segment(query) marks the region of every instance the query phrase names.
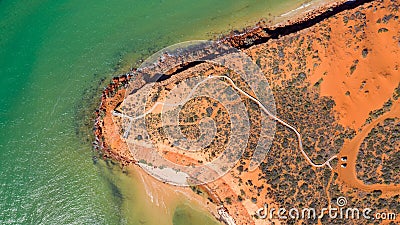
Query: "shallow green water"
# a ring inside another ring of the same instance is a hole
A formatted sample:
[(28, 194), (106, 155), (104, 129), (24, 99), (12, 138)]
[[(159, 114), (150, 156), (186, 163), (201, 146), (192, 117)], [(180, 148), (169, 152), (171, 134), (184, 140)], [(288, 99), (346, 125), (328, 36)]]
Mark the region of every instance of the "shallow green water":
[(197, 210), (192, 208), (189, 205), (183, 204), (176, 207), (175, 212), (173, 216), (173, 224), (176, 225), (182, 224), (191, 225), (197, 225), (212, 224), (216, 223), (212, 219), (203, 215), (202, 212), (198, 211)]
[[(141, 207), (140, 198), (126, 198), (125, 196), (134, 196), (136, 182), (132, 184), (132, 190), (121, 190), (118, 178), (126, 175), (107, 168), (103, 163), (94, 165), (91, 158), (92, 154), (90, 143), (81, 141), (87, 138), (75, 133), (84, 120), (78, 116), (88, 106), (84, 94), (89, 92), (96, 93), (94, 89), (101, 78), (111, 78), (117, 65), (128, 66), (140, 58), (170, 44), (185, 40), (210, 38), (215, 34), (254, 23), (261, 17), (279, 11), (297, 7), (299, 1), (292, 0), (293, 5), (279, 0), (223, 1), (160, 0), (156, 1), (142, 0), (97, 1), (91, 0), (82, 1), (74, 0), (0, 0), (0, 170), (0, 224), (138, 224), (143, 218), (128, 217), (124, 202), (130, 200), (130, 208)], [(180, 207), (175, 218), (167, 218), (176, 225), (187, 223), (185, 218), (197, 214), (189, 207)]]

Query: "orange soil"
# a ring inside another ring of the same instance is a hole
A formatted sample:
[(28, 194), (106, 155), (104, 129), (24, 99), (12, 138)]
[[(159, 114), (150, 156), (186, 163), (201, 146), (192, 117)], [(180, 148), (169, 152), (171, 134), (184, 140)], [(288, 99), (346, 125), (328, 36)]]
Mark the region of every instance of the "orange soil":
[(372, 129), (379, 123), (383, 121), (387, 118), (393, 118), (395, 117), (400, 118), (400, 99), (393, 104), (392, 110), (386, 113), (380, 117), (364, 127), (362, 131), (356, 135), (356, 137), (349, 141), (345, 142), (345, 143), (338, 157), (340, 158), (347, 155), (347, 162), (348, 166), (346, 168), (338, 167), (337, 171), (339, 175), (339, 179), (343, 182), (349, 187), (353, 187), (362, 190), (371, 192), (375, 190), (381, 190), (383, 195), (389, 196), (393, 196), (400, 193), (400, 185), (391, 185), (379, 184), (367, 185), (358, 179), (356, 173), (356, 163), (357, 159), (358, 151), (364, 139)]
[[(348, 156), (346, 168), (337, 167), (339, 178), (345, 185), (367, 191), (382, 190), (386, 196), (392, 196), (400, 192), (399, 186), (391, 185), (365, 185), (356, 177), (355, 165), (359, 147), (365, 137), (374, 126), (386, 118), (400, 116), (400, 100), (393, 103), (392, 110), (383, 115), (369, 124), (363, 126), (371, 111), (380, 108), (392, 95), (393, 91), (398, 85), (400, 81), (400, 74), (399, 70), (400, 62), (400, 49), (398, 45), (398, 40), (391, 38), (397, 35), (400, 28), (398, 21), (394, 26), (375, 23), (378, 18), (382, 18), (387, 11), (383, 10), (364, 10), (369, 21), (365, 29), (365, 36), (357, 43), (350, 43), (349, 40), (355, 41), (354, 33), (350, 32), (349, 26), (353, 26), (353, 21), (349, 21), (345, 26), (343, 20), (335, 18), (329, 18), (324, 23), (329, 25), (332, 30), (330, 44), (325, 46), (313, 44), (313, 48), (318, 50), (321, 63), (316, 67), (312, 67), (314, 60), (310, 56), (307, 61), (311, 71), (309, 81), (312, 85), (323, 77), (323, 81), (320, 86), (321, 95), (332, 97), (336, 104), (335, 109), (337, 113), (339, 123), (346, 127), (352, 128), (359, 131), (354, 139), (346, 142), (337, 157)], [(231, 172), (219, 179), (206, 185), (204, 189), (211, 191), (215, 195), (214, 200), (218, 198), (224, 201), (227, 196), (235, 200), (243, 188), (246, 194), (243, 202), (234, 201), (230, 204), (223, 204), (239, 224), (256, 224), (252, 217), (257, 207), (261, 207), (266, 202), (273, 205), (270, 199), (266, 199), (266, 188), (269, 184), (264, 184), (264, 188), (258, 197), (251, 187), (244, 184), (249, 179), (257, 186), (261, 186), (258, 175), (259, 171), (251, 172), (244, 172), (240, 174), (243, 184), (238, 184), (235, 177), (239, 176), (236, 172)], [(110, 151), (115, 158), (121, 161), (132, 161), (128, 147), (121, 139), (118, 129), (113, 120), (111, 113), (117, 103), (123, 100), (125, 92), (120, 90), (115, 98), (107, 100), (103, 129), (105, 141), (109, 146)], [(178, 164), (198, 163), (196, 159), (169, 151), (165, 151), (165, 158)], [(350, 69), (354, 59), (359, 59), (356, 69), (351, 74)], [(378, 33), (377, 29), (388, 26), (389, 32)], [(368, 55), (364, 58), (362, 54), (362, 49), (368, 49)], [(257, 205), (250, 202), (252, 197), (258, 198)], [(304, 31), (304, 33), (313, 33), (313, 27)], [(287, 76), (280, 80), (289, 78), (290, 72), (285, 69)], [(267, 221), (255, 220), (259, 223), (263, 223)], [(251, 50), (250, 55), (258, 53)], [(157, 181), (157, 185), (164, 185)], [(365, 81), (365, 86), (360, 86)]]
[[(309, 79), (311, 83), (315, 83), (322, 78), (323, 80), (320, 87), (321, 95), (332, 97), (336, 104), (335, 109), (338, 116), (338, 122), (344, 126), (352, 128), (359, 131), (354, 139), (346, 141), (338, 157), (347, 156), (347, 168), (338, 167), (339, 177), (346, 185), (368, 191), (379, 190), (390, 195), (400, 194), (400, 187), (395, 185), (366, 185), (361, 181), (357, 179), (355, 167), (359, 148), (363, 140), (375, 125), (387, 118), (400, 116), (400, 110), (399, 101), (394, 102), (391, 111), (383, 115), (368, 125), (364, 125), (371, 111), (381, 108), (386, 101), (391, 98), (394, 90), (400, 84), (400, 49), (398, 37), (400, 28), (398, 21), (391, 21), (387, 24), (375, 22), (389, 14), (388, 10), (369, 10), (361, 11), (366, 14), (367, 24), (364, 29), (365, 33), (360, 36), (360, 40), (353, 40), (358, 38), (352, 28), (357, 25), (352, 19), (346, 25), (342, 19), (334, 19), (335, 22), (330, 23), (330, 28), (335, 32), (331, 32), (330, 44), (326, 46), (321, 46), (314, 43), (313, 47), (318, 50), (322, 63), (312, 71), (312, 75)], [(353, 73), (349, 72), (353, 64), (355, 59), (359, 61)], [(369, 49), (366, 57), (362, 56), (362, 49)], [(388, 28), (387, 32), (378, 33), (379, 28)], [(386, 1), (385, 7), (388, 7), (388, 1)], [(394, 15), (400, 15), (395, 11)]]
[[(392, 96), (393, 91), (400, 82), (400, 51), (398, 40), (391, 38), (398, 35), (400, 27), (399, 22), (391, 21), (391, 25), (374, 22), (386, 15), (388, 10), (365, 10), (366, 16), (368, 21), (365, 30), (365, 37), (355, 43), (345, 44), (355, 39), (355, 35), (348, 27), (356, 25), (351, 19), (345, 26), (343, 20), (335, 19), (333, 23), (330, 23), (330, 27), (334, 32), (331, 33), (330, 44), (324, 48), (314, 44), (315, 48), (319, 51), (321, 59), (321, 63), (313, 72), (310, 82), (314, 83), (323, 78), (321, 86), (321, 96), (331, 96), (334, 100), (336, 104), (335, 109), (338, 113), (340, 123), (344, 126), (350, 127), (357, 130), (361, 127), (369, 116), (369, 112), (381, 108), (384, 103)], [(350, 74), (350, 68), (356, 59), (359, 61), (354, 73)], [(363, 59), (362, 49), (368, 49), (370, 53)], [(378, 33), (378, 29), (388, 27), (388, 32)], [(366, 82), (365, 86), (361, 89), (362, 81)], [(351, 95), (344, 95), (348, 90)]]
[(105, 140), (104, 141), (106, 144), (106, 154), (109, 154), (113, 158), (125, 165), (129, 164), (129, 163), (133, 162), (133, 158), (126, 144), (120, 137), (120, 133), (113, 119), (112, 112), (115, 108), (119, 102), (123, 101), (125, 94), (125, 90), (119, 90), (113, 98), (108, 98), (103, 101), (103, 104), (106, 109), (102, 127), (103, 136)]

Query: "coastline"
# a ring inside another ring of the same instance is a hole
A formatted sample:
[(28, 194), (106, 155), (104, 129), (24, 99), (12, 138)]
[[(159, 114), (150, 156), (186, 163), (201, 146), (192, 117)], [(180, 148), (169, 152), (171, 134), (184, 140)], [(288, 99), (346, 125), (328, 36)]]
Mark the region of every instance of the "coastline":
[[(266, 26), (265, 22), (260, 22), (254, 27), (248, 28), (240, 33), (231, 33), (218, 40), (239, 48), (249, 48), (260, 43), (262, 43), (280, 36), (277, 32), (282, 31), (285, 36), (292, 33), (286, 33), (285, 29), (290, 29), (299, 24), (303, 24), (307, 25), (307, 21), (312, 21), (327, 12), (332, 12), (333, 8), (339, 8), (348, 1), (330, 1), (327, 3), (323, 1), (316, 1), (315, 5), (311, 4), (306, 7), (301, 7), (296, 10), (281, 15), (283, 21), (278, 22), (272, 26)], [(133, 158), (129, 157), (129, 150), (123, 147), (121, 148), (115, 146), (121, 146), (121, 142), (117, 141), (107, 142), (107, 139), (115, 139), (118, 132), (109, 132), (113, 138), (105, 137), (103, 132), (107, 129), (104, 122), (104, 118), (112, 117), (110, 109), (117, 106), (121, 100), (121, 96), (125, 96), (124, 88), (127, 88), (128, 83), (132, 80), (135, 69), (119, 77), (114, 77), (109, 86), (103, 91), (102, 100), (99, 109), (96, 113), (97, 118), (95, 128), (96, 142), (94, 147), (104, 153), (103, 157), (113, 159), (121, 163), (122, 166), (129, 166), (133, 165), (134, 169), (140, 171), (142, 178), (145, 177), (153, 178), (136, 167), (137, 163)], [(191, 199), (197, 198), (191, 190), (182, 188), (181, 193)], [(211, 212), (217, 218), (219, 217), (216, 208), (211, 209), (207, 203), (201, 202), (200, 204)], [(305, 28), (299, 30), (293, 29), (296, 32), (309, 28), (306, 25)], [(166, 185), (159, 182), (157, 183), (160, 185)], [(110, 125), (110, 121), (108, 121), (108, 126)], [(251, 40), (250, 45), (248, 41)], [(289, 19), (286, 17), (292, 17)]]
[[(155, 179), (147, 174), (129, 154), (129, 150), (126, 145), (121, 144), (123, 141), (117, 136), (118, 132), (108, 132), (113, 134), (107, 137), (104, 132), (107, 128), (104, 122), (105, 120), (112, 121), (112, 115), (110, 109), (117, 107), (118, 104), (123, 101), (123, 96), (125, 96), (125, 91), (129, 84), (134, 78), (136, 72), (136, 68), (131, 68), (128, 73), (113, 77), (109, 85), (104, 88), (98, 110), (96, 110), (96, 116), (94, 130), (96, 140), (93, 144), (94, 149), (98, 151), (102, 155), (103, 159), (109, 159), (117, 161), (123, 167), (132, 167), (142, 178), (143, 183), (147, 180)], [(232, 32), (223, 36), (217, 40), (231, 45), (240, 49), (246, 39), (269, 38), (269, 35), (265, 33), (264, 29), (273, 30), (300, 23), (316, 17), (329, 10), (329, 8), (337, 6), (347, 1), (338, 1), (332, 0), (326, 3), (323, 1), (317, 1), (315, 6), (308, 5), (316, 10), (314, 15), (310, 15), (309, 8), (305, 6), (299, 10), (288, 12), (292, 18), (288, 18), (288, 15), (282, 16), (271, 26), (267, 26), (264, 20), (259, 22), (254, 26), (245, 28), (238, 34), (232, 31)], [(217, 208), (211, 209), (207, 203), (201, 203), (201, 206), (206, 209), (218, 220), (222, 221)], [(181, 193), (187, 196), (191, 199), (198, 199), (189, 188), (182, 188)], [(161, 183), (160, 181), (156, 181), (160, 185), (167, 187), (171, 185)], [(138, 86), (144, 85), (143, 77), (138, 77), (143, 80)], [(213, 189), (206, 186), (204, 192)], [(217, 199), (222, 203), (217, 194), (214, 200)], [(292, 16), (293, 12), (300, 13)], [(224, 181), (220, 185), (226, 185)]]
[(255, 45), (264, 43), (272, 39), (276, 39), (305, 30), (320, 22), (346, 10), (350, 10), (374, 0), (360, 0), (356, 1), (346, 0), (341, 0), (337, 1), (333, 0), (327, 1), (317, 0), (304, 7), (301, 6), (288, 14), (283, 16), (282, 15), (271, 25), (267, 25), (266, 21), (260, 21), (253, 27), (249, 27), (238, 33), (232, 32), (218, 40), (216, 40), (240, 49), (245, 49)]

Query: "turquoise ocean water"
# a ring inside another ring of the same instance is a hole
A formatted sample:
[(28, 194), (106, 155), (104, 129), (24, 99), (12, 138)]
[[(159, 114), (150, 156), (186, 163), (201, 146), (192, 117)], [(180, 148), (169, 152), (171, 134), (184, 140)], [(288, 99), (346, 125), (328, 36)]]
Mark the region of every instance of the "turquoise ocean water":
[[(140, 213), (140, 196), (135, 192), (137, 183), (133, 181), (129, 190), (120, 188), (126, 175), (102, 163), (94, 164), (92, 160), (93, 152), (85, 134), (76, 132), (84, 127), (84, 110), (91, 106), (87, 102), (96, 102), (98, 90), (100, 79), (111, 79), (119, 65), (128, 67), (138, 60), (170, 44), (195, 39), (208, 39), (219, 33), (252, 24), (271, 13), (275, 15), (297, 7), (300, 1), (260, 0), (238, 1), (223, 0), (219, 1), (205, 0), (201, 1), (181, 0), (120, 0), (86, 1), (70, 0), (0, 0), (0, 206), (0, 224), (152, 224), (146, 219), (155, 215), (131, 212), (137, 207)], [(202, 213), (185, 206), (177, 207), (174, 218), (165, 218), (175, 225), (186, 224), (194, 218), (203, 217)], [(211, 219), (202, 219), (196, 224), (213, 223)], [(125, 209), (128, 204), (131, 210)]]

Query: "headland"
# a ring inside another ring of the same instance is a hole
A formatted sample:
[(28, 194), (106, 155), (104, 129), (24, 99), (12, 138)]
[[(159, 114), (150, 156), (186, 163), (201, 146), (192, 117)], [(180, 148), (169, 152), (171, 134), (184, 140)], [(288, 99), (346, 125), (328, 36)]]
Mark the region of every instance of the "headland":
[[(239, 32), (232, 32), (217, 41), (241, 50), (251, 57), (263, 71), (274, 93), (278, 117), (295, 127), (303, 143), (303, 150), (297, 144), (299, 137), (284, 125), (277, 123), (277, 130), (268, 156), (255, 171), (248, 171), (249, 157), (243, 157), (231, 172), (213, 182), (188, 188), (177, 188), (191, 198), (197, 199), (216, 217), (228, 224), (266, 224), (265, 220), (258, 218), (255, 212), (266, 203), (273, 207), (300, 208), (305, 205), (312, 205), (316, 208), (331, 206), (339, 196), (350, 199), (360, 207), (367, 207), (400, 213), (398, 205), (400, 190), (398, 183), (399, 136), (398, 129), (400, 114), (400, 49), (399, 2), (390, 0), (378, 1), (336, 1), (297, 10), (295, 16), (271, 26), (262, 21), (255, 26)], [(162, 81), (154, 81), (143, 72), (133, 69), (118, 77), (114, 77), (102, 93), (101, 102), (96, 113), (94, 147), (99, 150), (104, 158), (110, 158), (126, 166), (141, 170), (123, 139), (123, 131), (119, 129), (121, 118), (115, 115), (126, 95), (150, 82), (159, 82), (160, 86), (172, 86), (181, 79), (189, 77), (195, 72), (205, 74), (222, 75), (227, 71), (206, 63), (188, 63), (170, 71)], [(179, 163), (198, 162), (205, 156), (181, 155), (169, 149), (165, 143), (159, 143), (167, 159)], [(251, 130), (252, 137), (246, 152), (252, 153), (251, 143), (255, 142), (259, 135), (257, 119), (260, 111), (249, 112), (253, 120)], [(302, 220), (308, 224), (331, 224), (335, 221), (326, 217), (322, 219)], [(301, 149), (314, 162), (320, 164), (329, 161), (329, 166), (319, 168), (307, 161), (301, 153)], [(158, 123), (152, 123), (154, 141), (159, 142), (163, 134), (157, 131)], [(269, 222), (284, 224), (297, 221), (269, 218)], [(220, 144), (209, 148), (207, 153), (220, 153)], [(397, 209), (382, 206), (382, 201), (395, 206), (397, 201)], [(199, 105), (206, 106), (214, 104), (200, 99)], [(219, 115), (210, 115), (217, 121), (225, 120)], [(359, 220), (357, 224), (368, 224), (368, 220)], [(381, 132), (390, 133), (394, 136), (389, 138)], [(365, 154), (372, 155), (380, 160), (375, 160)], [(158, 118), (149, 114), (149, 120)], [(385, 225), (393, 221), (380, 221)], [(158, 181), (161, 186), (169, 186)], [(200, 200), (207, 196), (207, 201)], [(247, 106), (252, 104), (247, 100)]]

